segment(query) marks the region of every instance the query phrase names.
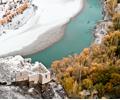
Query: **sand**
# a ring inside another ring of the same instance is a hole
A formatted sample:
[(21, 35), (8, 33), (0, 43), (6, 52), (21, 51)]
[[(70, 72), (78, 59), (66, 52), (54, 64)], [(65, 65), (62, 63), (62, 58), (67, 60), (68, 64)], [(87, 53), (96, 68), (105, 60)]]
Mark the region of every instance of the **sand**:
[(0, 57), (3, 57), (13, 55), (21, 55), (23, 56), (35, 53), (41, 51), (50, 46), (54, 43), (58, 41), (63, 37), (65, 28), (66, 28), (68, 22), (70, 22), (70, 19), (75, 17), (81, 11), (83, 7), (83, 0), (39, 0), (34, 0), (33, 3), (38, 6), (38, 11), (37, 11), (35, 16), (28, 21), (25, 25), (17, 30), (13, 30), (7, 34), (6, 34), (1, 37), (0, 38)]

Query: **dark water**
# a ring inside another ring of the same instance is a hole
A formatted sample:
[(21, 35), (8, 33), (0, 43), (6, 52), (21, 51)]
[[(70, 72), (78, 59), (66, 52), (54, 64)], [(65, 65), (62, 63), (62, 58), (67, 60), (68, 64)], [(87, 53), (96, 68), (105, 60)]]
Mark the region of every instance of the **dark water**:
[(84, 48), (89, 47), (93, 40), (93, 36), (92, 31), (95, 26), (97, 21), (102, 19), (102, 6), (100, 0), (86, 0), (85, 7), (81, 13), (69, 23), (65, 32), (65, 34), (63, 38), (61, 40), (50, 47), (41, 52), (37, 53), (33, 55), (28, 56), (26, 57), (31, 57), (33, 62), (37, 61), (41, 61), (44, 64), (49, 68), (52, 62), (52, 61), (63, 58), (64, 57), (72, 54), (79, 53), (84, 49)]

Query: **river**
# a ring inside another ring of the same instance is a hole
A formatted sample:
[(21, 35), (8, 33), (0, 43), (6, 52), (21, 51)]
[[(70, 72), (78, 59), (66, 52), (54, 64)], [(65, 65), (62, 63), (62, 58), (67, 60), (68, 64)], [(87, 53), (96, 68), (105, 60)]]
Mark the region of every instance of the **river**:
[(84, 48), (89, 47), (92, 42), (93, 42), (94, 38), (92, 33), (97, 21), (101, 20), (103, 16), (102, 15), (102, 6), (100, 0), (86, 0), (84, 8), (82, 12), (76, 17), (69, 22), (65, 31), (65, 34), (63, 38), (59, 41), (43, 51), (40, 52), (29, 56), (26, 56), (32, 58), (32, 62), (39, 61), (43, 63), (47, 68), (50, 68), (51, 63), (55, 60), (56, 60), (60, 59), (69, 55), (76, 54), (80, 53)]

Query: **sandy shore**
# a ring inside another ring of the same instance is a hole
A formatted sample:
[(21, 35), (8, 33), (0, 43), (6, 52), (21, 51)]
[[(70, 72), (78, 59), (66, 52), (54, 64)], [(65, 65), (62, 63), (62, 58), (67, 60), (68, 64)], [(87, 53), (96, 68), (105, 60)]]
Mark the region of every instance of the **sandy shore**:
[[(32, 29), (33, 25), (30, 30), (24, 34), (24, 32), (22, 33), (21, 31), (22, 35), (20, 34), (16, 35), (13, 39), (13, 36), (11, 40), (11, 37), (10, 40), (7, 40), (7, 37), (5, 43), (4, 41), (5, 39), (0, 41), (1, 44), (0, 45), (2, 49), (0, 51), (0, 57), (2, 57), (14, 55), (21, 55), (23, 56), (28, 55), (41, 51), (50, 46), (54, 43), (58, 41), (63, 37), (65, 28), (66, 28), (67, 24), (70, 20), (72, 18), (73, 18), (81, 12), (83, 8), (83, 0), (79, 0), (79, 2), (80, 4), (75, 3), (78, 5), (79, 9), (77, 8), (75, 9), (77, 10), (72, 13), (72, 15), (69, 11), (70, 16), (68, 17), (67, 15), (66, 19), (60, 20), (54, 24), (50, 25), (47, 25), (46, 22), (42, 21), (42, 23), (35, 27), (35, 25), (32, 31)], [(42, 24), (45, 26), (41, 28)], [(31, 35), (31, 37), (29, 36), (27, 35)], [(25, 41), (24, 43), (24, 39), (26, 39)], [(51, 23), (49, 20), (48, 22)], [(16, 43), (14, 46), (15, 41)], [(60, 0), (55, 0), (58, 1)], [(7, 46), (8, 43), (8, 48)], [(33, 40), (32, 38), (33, 36)], [(17, 43), (18, 41), (18, 45)], [(45, 25), (46, 24), (46, 27)]]
[(37, 40), (35, 40), (32, 44), (25, 47), (20, 50), (8, 53), (9, 54), (2, 55), (2, 57), (14, 55), (20, 55), (24, 56), (36, 53), (43, 50), (48, 47), (52, 45), (52, 44), (57, 42), (58, 41), (63, 37), (64, 33), (64, 32), (66, 25), (61, 25), (63, 26), (57, 26), (52, 29), (49, 30), (43, 34), (39, 36)]
[[(109, 30), (109, 26), (113, 25), (112, 24), (112, 23), (109, 19), (108, 14), (107, 16), (108, 13), (106, 9), (105, 2), (105, 0), (103, 0), (101, 1), (103, 12), (102, 10), (103, 14), (103, 19), (97, 22), (96, 26), (95, 27), (93, 32), (94, 38), (94, 44), (101, 44), (104, 37), (107, 33)], [(107, 20), (106, 21), (106, 19), (107, 19)]]

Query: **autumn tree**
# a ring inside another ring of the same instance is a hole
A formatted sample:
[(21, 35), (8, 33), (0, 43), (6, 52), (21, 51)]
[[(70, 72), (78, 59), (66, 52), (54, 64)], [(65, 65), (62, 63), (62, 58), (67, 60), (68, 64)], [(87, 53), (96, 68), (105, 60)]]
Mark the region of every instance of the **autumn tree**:
[(74, 80), (73, 77), (67, 77), (69, 78), (64, 78), (64, 79), (63, 83), (62, 83), (64, 87), (67, 92), (69, 97), (72, 97), (73, 91)]
[(115, 13), (113, 16), (112, 20), (113, 24), (113, 29), (116, 30), (120, 30), (120, 13)]
[(88, 89), (92, 88), (93, 84), (92, 80), (90, 79), (85, 79), (82, 81), (83, 87), (86, 87), (84, 88)]
[(111, 93), (113, 90), (113, 84), (111, 82), (107, 82), (105, 86), (105, 91)]
[(115, 14), (115, 9), (117, 5), (117, 0), (107, 0), (106, 3), (107, 3), (106, 7), (108, 12), (110, 16), (113, 16), (114, 12)]
[(97, 84), (93, 87), (98, 91), (98, 96), (100, 97), (104, 96), (105, 92), (105, 88), (103, 84), (101, 83)]
[(79, 85), (76, 80), (73, 85), (73, 94), (72, 98), (79, 98)]
[(112, 73), (111, 76), (110, 82), (115, 86), (120, 85), (120, 74), (118, 73)]

